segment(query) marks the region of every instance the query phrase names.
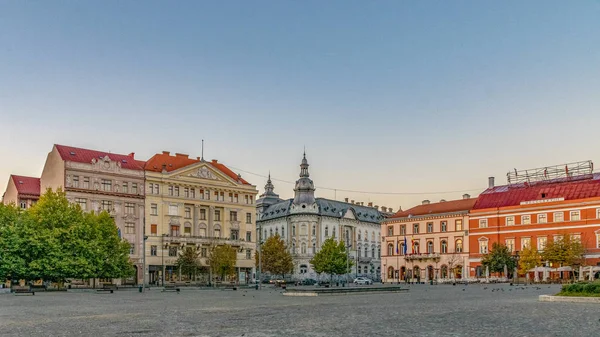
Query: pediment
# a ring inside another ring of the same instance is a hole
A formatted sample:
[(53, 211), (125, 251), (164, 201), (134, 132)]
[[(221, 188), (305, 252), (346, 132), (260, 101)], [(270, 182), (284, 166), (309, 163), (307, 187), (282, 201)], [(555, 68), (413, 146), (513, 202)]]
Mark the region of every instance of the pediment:
[(356, 220), (356, 217), (352, 208), (348, 208), (350, 209), (347, 209), (343, 217), (344, 218), (349, 219)]
[(185, 170), (177, 174), (176, 178), (181, 179), (194, 179), (205, 180), (215, 182), (227, 182), (234, 183), (230, 178), (225, 176), (219, 171), (210, 166), (208, 163), (204, 163), (197, 165), (192, 166), (194, 167), (189, 167)]

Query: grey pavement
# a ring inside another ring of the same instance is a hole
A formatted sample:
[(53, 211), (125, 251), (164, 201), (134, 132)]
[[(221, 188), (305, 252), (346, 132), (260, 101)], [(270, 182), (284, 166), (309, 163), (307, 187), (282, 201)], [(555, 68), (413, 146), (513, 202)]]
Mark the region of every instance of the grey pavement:
[(255, 337), (278, 336), (597, 336), (600, 331), (600, 306), (596, 304), (538, 302), (538, 295), (557, 293), (559, 286), (521, 287), (493, 285), (411, 285), (408, 293), (397, 293), (303, 297), (285, 297), (273, 288), (258, 290), (184, 290), (180, 293), (164, 293), (154, 290), (142, 294), (134, 291), (118, 291), (113, 294), (75, 293), (38, 293), (34, 296), (0, 295), (0, 336), (234, 336)]

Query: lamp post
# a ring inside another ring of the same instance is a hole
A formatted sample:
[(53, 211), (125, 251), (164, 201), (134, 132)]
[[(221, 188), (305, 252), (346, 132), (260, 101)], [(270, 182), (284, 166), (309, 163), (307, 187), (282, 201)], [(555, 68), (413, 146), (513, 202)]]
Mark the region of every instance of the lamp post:
[(515, 264), (514, 279), (513, 284), (515, 284), (515, 286), (518, 282), (518, 268), (520, 255), (519, 257), (519, 251), (515, 251), (515, 257), (514, 255)]
[(161, 239), (161, 283), (163, 287), (164, 285), (164, 281), (165, 277), (164, 276), (165, 272), (164, 257), (164, 248), (165, 250), (164, 241), (164, 237), (168, 234), (162, 234)]

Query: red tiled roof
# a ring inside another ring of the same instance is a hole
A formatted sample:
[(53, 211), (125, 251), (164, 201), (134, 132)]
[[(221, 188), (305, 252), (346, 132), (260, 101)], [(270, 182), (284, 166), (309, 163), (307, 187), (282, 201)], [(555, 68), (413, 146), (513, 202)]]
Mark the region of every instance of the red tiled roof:
[(15, 175), (11, 175), (11, 179), (12, 179), (16, 187), (18, 194), (24, 195), (28, 195), (39, 196), (40, 194), (40, 178), (21, 176)]
[(55, 145), (61, 157), (65, 161), (69, 161), (85, 163), (91, 163), (92, 159), (97, 158), (95, 159), (103, 158), (108, 155), (111, 160), (121, 162), (121, 167), (124, 168), (134, 170), (143, 170), (145, 161), (134, 160), (134, 153), (127, 155), (118, 154), (86, 149), (60, 145)]
[(594, 174), (593, 178), (589, 179), (573, 181), (566, 181), (563, 179), (555, 182), (541, 183), (530, 185), (521, 184), (513, 186), (506, 185), (489, 188), (480, 194), (473, 209), (482, 209), (515, 206), (524, 201), (559, 198), (564, 198), (564, 200), (571, 200), (600, 197), (600, 174)]
[[(169, 151), (163, 151), (163, 153), (152, 156), (145, 164), (145, 171), (162, 172), (164, 164), (167, 172), (170, 172), (200, 162), (200, 158), (193, 159), (184, 154), (175, 154), (175, 156), (171, 156)], [(212, 160), (211, 162), (207, 162), (209, 165), (236, 181), (238, 180), (237, 174), (223, 164), (218, 162), (217, 160)], [(246, 180), (240, 179), (242, 184), (251, 185)]]
[(422, 205), (419, 205), (404, 211), (400, 211), (389, 217), (390, 218), (402, 218), (410, 216), (418, 216), (438, 214), (448, 213), (471, 210), (477, 199), (475, 198), (470, 198), (468, 199), (463, 199), (447, 201)]

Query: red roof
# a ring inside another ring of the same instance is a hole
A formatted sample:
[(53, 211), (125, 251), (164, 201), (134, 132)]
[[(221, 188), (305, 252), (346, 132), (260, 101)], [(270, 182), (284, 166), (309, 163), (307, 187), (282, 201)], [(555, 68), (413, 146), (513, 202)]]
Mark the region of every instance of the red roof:
[[(145, 164), (145, 171), (162, 172), (163, 168), (163, 164), (167, 172), (170, 172), (200, 162), (200, 158), (194, 159), (185, 154), (176, 153), (175, 156), (171, 156), (169, 151), (164, 151), (160, 154), (156, 154), (149, 159)], [(238, 175), (226, 166), (216, 160), (213, 160), (207, 163), (214, 168), (237, 182), (238, 179)], [(240, 182), (243, 184), (250, 185), (246, 180), (240, 178)]]
[(498, 186), (489, 188), (480, 194), (475, 205), (474, 209), (482, 209), (503, 207), (520, 205), (520, 202), (546, 199), (561, 198), (565, 200), (571, 200), (600, 197), (600, 174), (594, 174), (593, 177), (584, 180), (570, 181), (561, 180), (553, 182), (539, 183), (532, 185), (523, 184)]
[(16, 187), (17, 191), (19, 195), (25, 195), (40, 196), (40, 178), (21, 176), (15, 175), (11, 175), (11, 179), (12, 179)]
[(134, 160), (134, 152), (127, 155), (118, 154), (86, 149), (60, 145), (55, 145), (61, 157), (65, 161), (69, 161), (85, 163), (91, 163), (92, 159), (97, 159), (106, 157), (107, 155), (111, 160), (120, 162), (122, 168), (134, 170), (143, 170), (145, 161)]
[(388, 218), (402, 218), (410, 216), (418, 216), (440, 214), (457, 212), (464, 211), (468, 211), (472, 209), (477, 199), (475, 198), (470, 198), (466, 199), (463, 199), (447, 201), (442, 202), (419, 205), (404, 211), (400, 211)]

